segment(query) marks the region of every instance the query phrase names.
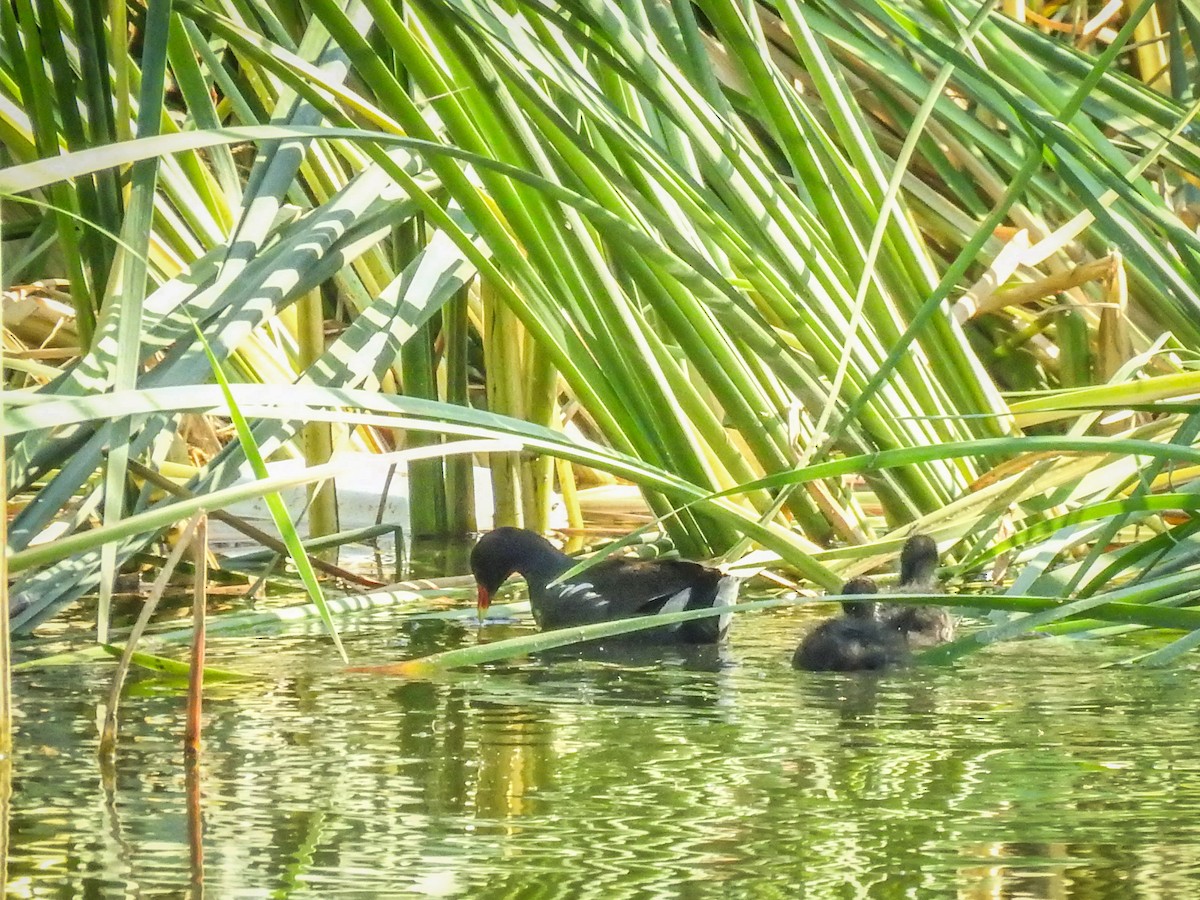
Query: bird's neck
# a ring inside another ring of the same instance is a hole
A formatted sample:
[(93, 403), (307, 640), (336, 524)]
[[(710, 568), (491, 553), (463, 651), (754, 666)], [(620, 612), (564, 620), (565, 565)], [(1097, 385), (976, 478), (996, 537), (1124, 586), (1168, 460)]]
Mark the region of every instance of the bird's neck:
[(575, 560), (552, 546), (542, 545), (523, 559), (517, 571), (533, 589), (543, 589), (550, 582), (575, 564)]

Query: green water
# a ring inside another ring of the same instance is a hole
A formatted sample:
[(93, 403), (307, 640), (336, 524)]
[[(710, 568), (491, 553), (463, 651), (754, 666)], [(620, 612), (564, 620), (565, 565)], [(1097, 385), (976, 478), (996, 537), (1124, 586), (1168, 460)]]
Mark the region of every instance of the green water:
[[(116, 771), (107, 779), (96, 761), (95, 723), (112, 664), (18, 673), (19, 727), (8, 867), (9, 891), (22, 896), (266, 896), (619, 897), (1191, 897), (1200, 886), (1200, 696), (1194, 672), (1100, 669), (1122, 649), (1047, 640), (998, 647), (947, 670), (916, 670), (883, 677), (799, 674), (788, 665), (797, 637), (825, 608), (737, 617), (729, 647), (720, 656), (671, 656), (661, 665), (605, 660), (528, 661), (425, 683), (346, 674), (319, 633), (214, 640), (211, 663), (265, 673), (264, 682), (211, 689), (198, 794), (203, 836), (190, 846), (180, 687), (144, 681), (126, 693)], [(356, 662), (381, 662), (474, 641), (476, 628), (441, 622), (405, 624), (385, 613), (344, 621), (346, 644)], [(528, 626), (488, 626), (488, 635), (507, 636)]]

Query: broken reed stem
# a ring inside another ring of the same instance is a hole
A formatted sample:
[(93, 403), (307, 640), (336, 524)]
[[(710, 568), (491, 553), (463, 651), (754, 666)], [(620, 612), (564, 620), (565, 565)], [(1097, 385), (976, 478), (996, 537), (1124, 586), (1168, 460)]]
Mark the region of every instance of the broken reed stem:
[[(251, 539), (280, 554), (287, 555), (288, 551), (284, 542), (243, 519), (224, 510), (212, 510), (209, 516), (232, 527)], [(182, 499), (191, 499), (196, 495), (186, 488), (175, 483), (160, 473), (133, 460), (129, 460), (130, 471), (175, 497)], [(338, 578), (368, 587), (381, 587), (383, 583), (357, 574), (321, 559), (312, 553), (308, 556), (314, 568)]]
[(115, 752), (117, 713), (120, 697), (136, 646), (163, 595), (179, 561), (191, 542), (204, 512), (199, 510), (189, 520), (183, 532), (168, 556), (150, 591), (137, 620), (126, 639), (124, 649), (113, 678), (100, 739), (99, 754), (102, 758), (109, 757)]
[(1053, 274), (1029, 283), (1019, 284), (997, 290), (992, 294), (979, 300), (976, 307), (967, 316), (972, 319), (1004, 308), (1041, 300), (1046, 297), (1072, 289), (1094, 281), (1111, 278), (1114, 263), (1112, 255), (1078, 265), (1066, 271)]
[(198, 756), (200, 749), (201, 719), (201, 708), (205, 654), (206, 597), (207, 591), (207, 518), (202, 512), (197, 523), (194, 538), (192, 542), (194, 571), (193, 592), (193, 641), (188, 683), (187, 720), (185, 735), (185, 753), (191, 757)]

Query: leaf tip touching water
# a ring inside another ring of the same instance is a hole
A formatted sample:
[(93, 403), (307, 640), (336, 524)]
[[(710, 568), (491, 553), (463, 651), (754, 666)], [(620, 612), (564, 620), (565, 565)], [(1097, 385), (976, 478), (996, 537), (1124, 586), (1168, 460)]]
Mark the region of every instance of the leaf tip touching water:
[(437, 664), (423, 659), (415, 659), (382, 665), (372, 666), (355, 666), (347, 667), (346, 671), (350, 673), (405, 677), (414, 679), (427, 678), (442, 669)]

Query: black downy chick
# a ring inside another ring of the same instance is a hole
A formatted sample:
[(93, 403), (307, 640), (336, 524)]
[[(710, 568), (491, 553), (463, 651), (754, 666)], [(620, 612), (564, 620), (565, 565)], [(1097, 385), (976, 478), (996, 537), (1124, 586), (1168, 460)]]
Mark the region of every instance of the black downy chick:
[[(945, 608), (938, 606), (904, 606), (888, 612), (884, 618), (886, 624), (898, 631), (904, 638), (910, 649), (922, 649), (953, 640), (955, 633), (954, 619)], [(940, 587), (936, 578), (938, 552), (936, 542), (927, 535), (917, 534), (908, 538), (902, 550), (900, 560), (900, 578), (896, 593), (937, 593)]]
[[(796, 650), (792, 661), (795, 668), (811, 671), (876, 671), (902, 664), (909, 658), (907, 642), (899, 631), (878, 619), (878, 604), (873, 601), (843, 601), (844, 616), (825, 621), (807, 635)], [(870, 577), (858, 577), (847, 582), (840, 591), (845, 595), (872, 595), (878, 593), (878, 587)]]

